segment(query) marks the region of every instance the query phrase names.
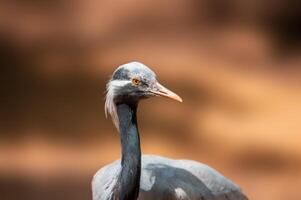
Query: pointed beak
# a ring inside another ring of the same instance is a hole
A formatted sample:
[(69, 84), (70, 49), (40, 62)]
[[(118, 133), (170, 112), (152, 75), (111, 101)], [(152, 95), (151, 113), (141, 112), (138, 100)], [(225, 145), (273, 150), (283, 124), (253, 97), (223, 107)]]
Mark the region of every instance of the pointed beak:
[(156, 91), (151, 91), (155, 94), (159, 96), (165, 97), (181, 102), (183, 102), (182, 98), (175, 93), (161, 85), (160, 83), (156, 83), (157, 89)]

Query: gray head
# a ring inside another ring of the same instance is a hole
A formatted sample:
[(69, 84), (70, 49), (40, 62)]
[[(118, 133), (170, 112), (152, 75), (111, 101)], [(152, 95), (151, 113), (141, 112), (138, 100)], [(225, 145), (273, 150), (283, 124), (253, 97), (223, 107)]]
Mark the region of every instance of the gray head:
[(105, 106), (105, 112), (110, 114), (116, 127), (118, 128), (118, 118), (116, 110), (116, 104), (123, 103), (138, 103), (139, 100), (155, 96), (162, 96), (166, 97), (182, 102), (182, 99), (176, 94), (166, 88), (159, 83), (156, 78), (156, 75), (153, 71), (143, 64), (138, 62), (131, 62), (126, 64), (125, 64), (118, 67), (113, 74), (111, 80), (107, 84), (107, 92)]

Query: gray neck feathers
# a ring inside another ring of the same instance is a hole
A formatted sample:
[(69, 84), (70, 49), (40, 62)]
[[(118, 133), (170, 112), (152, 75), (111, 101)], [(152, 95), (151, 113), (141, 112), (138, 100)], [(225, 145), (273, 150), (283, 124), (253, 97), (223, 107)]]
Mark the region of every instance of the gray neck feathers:
[(116, 192), (117, 192), (120, 200), (136, 200), (138, 197), (140, 185), (141, 165), (141, 154), (139, 134), (137, 126), (137, 120), (136, 116), (137, 104), (130, 105), (126, 104), (118, 104), (116, 108), (119, 120), (119, 126), (122, 148), (122, 159), (121, 163), (122, 167), (121, 172), (118, 179)]

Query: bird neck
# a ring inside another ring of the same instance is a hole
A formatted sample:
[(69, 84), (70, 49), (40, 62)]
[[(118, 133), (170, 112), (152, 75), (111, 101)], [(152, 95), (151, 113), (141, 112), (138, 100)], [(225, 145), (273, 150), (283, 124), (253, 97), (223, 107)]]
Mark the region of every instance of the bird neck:
[(136, 114), (137, 108), (137, 102), (132, 104), (122, 104), (116, 105), (119, 122), (119, 128), (121, 140), (122, 150), (121, 168), (121, 172), (119, 178), (119, 188), (118, 195), (120, 200), (136, 200), (138, 197), (140, 185), (141, 165), (141, 154), (139, 133), (138, 131)]

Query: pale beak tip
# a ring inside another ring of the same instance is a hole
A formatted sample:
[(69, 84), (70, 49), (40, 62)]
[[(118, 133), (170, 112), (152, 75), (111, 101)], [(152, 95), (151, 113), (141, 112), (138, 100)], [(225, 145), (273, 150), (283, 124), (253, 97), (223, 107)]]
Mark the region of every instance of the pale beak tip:
[(178, 96), (174, 99), (181, 103), (183, 102), (183, 99), (179, 96)]

